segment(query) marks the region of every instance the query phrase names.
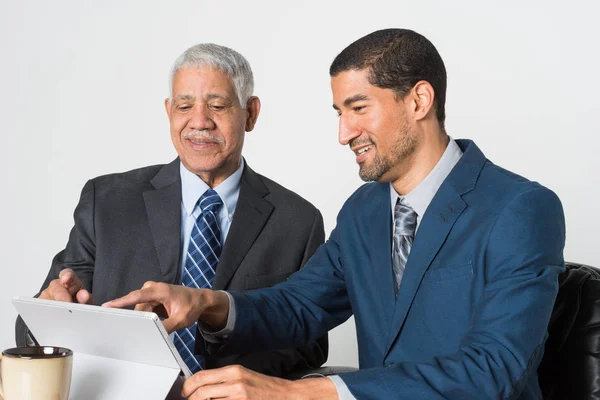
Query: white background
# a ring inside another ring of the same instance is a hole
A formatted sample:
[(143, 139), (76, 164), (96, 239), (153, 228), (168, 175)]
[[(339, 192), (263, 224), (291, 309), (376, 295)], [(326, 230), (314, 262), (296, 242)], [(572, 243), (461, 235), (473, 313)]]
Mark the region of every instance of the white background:
[[(168, 91), (167, 75), (172, 62), (186, 48), (199, 42), (214, 42), (234, 48), (247, 57), (255, 72), (256, 92), (264, 105), (256, 129), (247, 136), (244, 154), (250, 166), (307, 198), (322, 211), (328, 234), (343, 202), (360, 184), (352, 152), (337, 143), (337, 119), (331, 107), (328, 68), (334, 57), (349, 43), (376, 29), (404, 26), (421, 32), (437, 46), (448, 69), (447, 130), (455, 138), (472, 138), (492, 161), (555, 190), (563, 202), (567, 221), (566, 259), (600, 266), (597, 229), (600, 225), (598, 177), (600, 99), (598, 1), (551, 1), (299, 1), (290, 2), (232, 1), (0, 1), (0, 113), (2, 190), (0, 200), (0, 348), (13, 347), (14, 312), (10, 300), (15, 295), (34, 295), (42, 284), (54, 254), (65, 246), (82, 185), (93, 176), (171, 161), (175, 156), (162, 103)], [(354, 327), (348, 322), (332, 332), (329, 364), (357, 365)]]

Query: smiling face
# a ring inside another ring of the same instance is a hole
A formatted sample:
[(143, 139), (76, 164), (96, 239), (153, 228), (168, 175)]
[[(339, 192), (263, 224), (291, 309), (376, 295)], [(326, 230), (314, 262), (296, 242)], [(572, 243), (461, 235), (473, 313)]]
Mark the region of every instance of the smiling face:
[(216, 186), (228, 177), (239, 167), (244, 140), (245, 132), (253, 130), (260, 108), (260, 102), (257, 97), (251, 97), (245, 109), (241, 106), (230, 78), (220, 70), (208, 67), (179, 69), (173, 79), (172, 99), (165, 99), (165, 105), (170, 123), (171, 139), (184, 166), (199, 177), (211, 187)]
[(368, 181), (392, 182), (398, 179), (411, 168), (415, 152), (419, 142), (419, 137), (411, 125), (409, 116), (410, 110), (409, 101), (397, 98), (392, 90), (377, 87), (368, 82), (369, 69), (344, 71), (332, 77), (331, 84), (333, 94), (334, 106), (339, 115), (339, 142), (343, 145), (349, 145), (351, 150), (355, 153), (361, 179)]

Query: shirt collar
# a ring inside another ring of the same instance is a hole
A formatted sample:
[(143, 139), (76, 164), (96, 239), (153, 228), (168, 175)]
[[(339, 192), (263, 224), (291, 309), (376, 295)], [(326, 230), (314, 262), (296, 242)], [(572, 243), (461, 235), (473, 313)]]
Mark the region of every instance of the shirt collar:
[[(182, 200), (184, 208), (188, 216), (192, 214), (199, 199), (210, 187), (196, 175), (190, 171), (180, 161), (180, 173), (182, 185)], [(218, 193), (222, 200), (226, 209), (228, 215), (232, 215), (235, 210), (239, 196), (241, 184), (241, 178), (245, 162), (242, 157), (239, 167), (235, 172), (213, 189)]]
[(454, 167), (458, 162), (463, 153), (451, 136), (446, 149), (438, 162), (429, 174), (414, 189), (404, 196), (398, 194), (390, 182), (390, 192), (392, 215), (394, 215), (394, 209), (398, 198), (403, 198), (404, 202), (411, 206), (418, 216), (422, 218), (425, 212), (439, 188)]

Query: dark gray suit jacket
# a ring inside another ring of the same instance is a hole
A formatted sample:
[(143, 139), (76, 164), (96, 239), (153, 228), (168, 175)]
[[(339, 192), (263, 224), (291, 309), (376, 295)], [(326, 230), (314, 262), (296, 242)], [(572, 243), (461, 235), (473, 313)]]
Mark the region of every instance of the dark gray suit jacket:
[[(75, 271), (86, 289), (92, 292), (98, 305), (140, 288), (148, 280), (177, 284), (181, 283), (181, 183), (179, 169), (180, 163), (177, 159), (169, 164), (147, 167), (123, 173), (98, 177), (87, 182), (82, 191), (80, 201), (74, 213), (75, 223), (65, 249), (56, 255), (40, 293), (67, 267)], [(312, 204), (278, 184), (256, 173), (246, 164), (242, 176), (239, 197), (234, 216), (217, 269), (213, 288), (240, 291), (270, 286), (284, 280), (306, 263), (324, 240), (324, 228), (321, 214)], [(271, 375), (281, 376), (295, 369), (318, 367), (326, 361), (328, 349), (327, 336), (310, 345), (282, 351), (223, 357), (212, 355), (207, 358), (206, 365), (211, 368), (232, 364), (240, 364), (257, 371)], [(16, 340), (18, 345), (26, 345), (27, 330), (25, 325), (19, 317), (16, 326)]]

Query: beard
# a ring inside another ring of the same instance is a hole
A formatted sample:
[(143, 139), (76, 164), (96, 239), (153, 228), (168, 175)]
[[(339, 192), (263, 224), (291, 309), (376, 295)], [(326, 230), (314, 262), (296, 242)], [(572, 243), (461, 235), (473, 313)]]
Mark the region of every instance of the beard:
[[(359, 175), (362, 180), (366, 182), (375, 181), (379, 181), (383, 175), (387, 173), (391, 169), (413, 154), (417, 146), (418, 141), (415, 135), (411, 132), (407, 122), (404, 120), (397, 138), (390, 148), (390, 155), (385, 155), (378, 153), (375, 154), (371, 163), (367, 164), (366, 162), (359, 165)], [(377, 149), (376, 145), (373, 149)]]

